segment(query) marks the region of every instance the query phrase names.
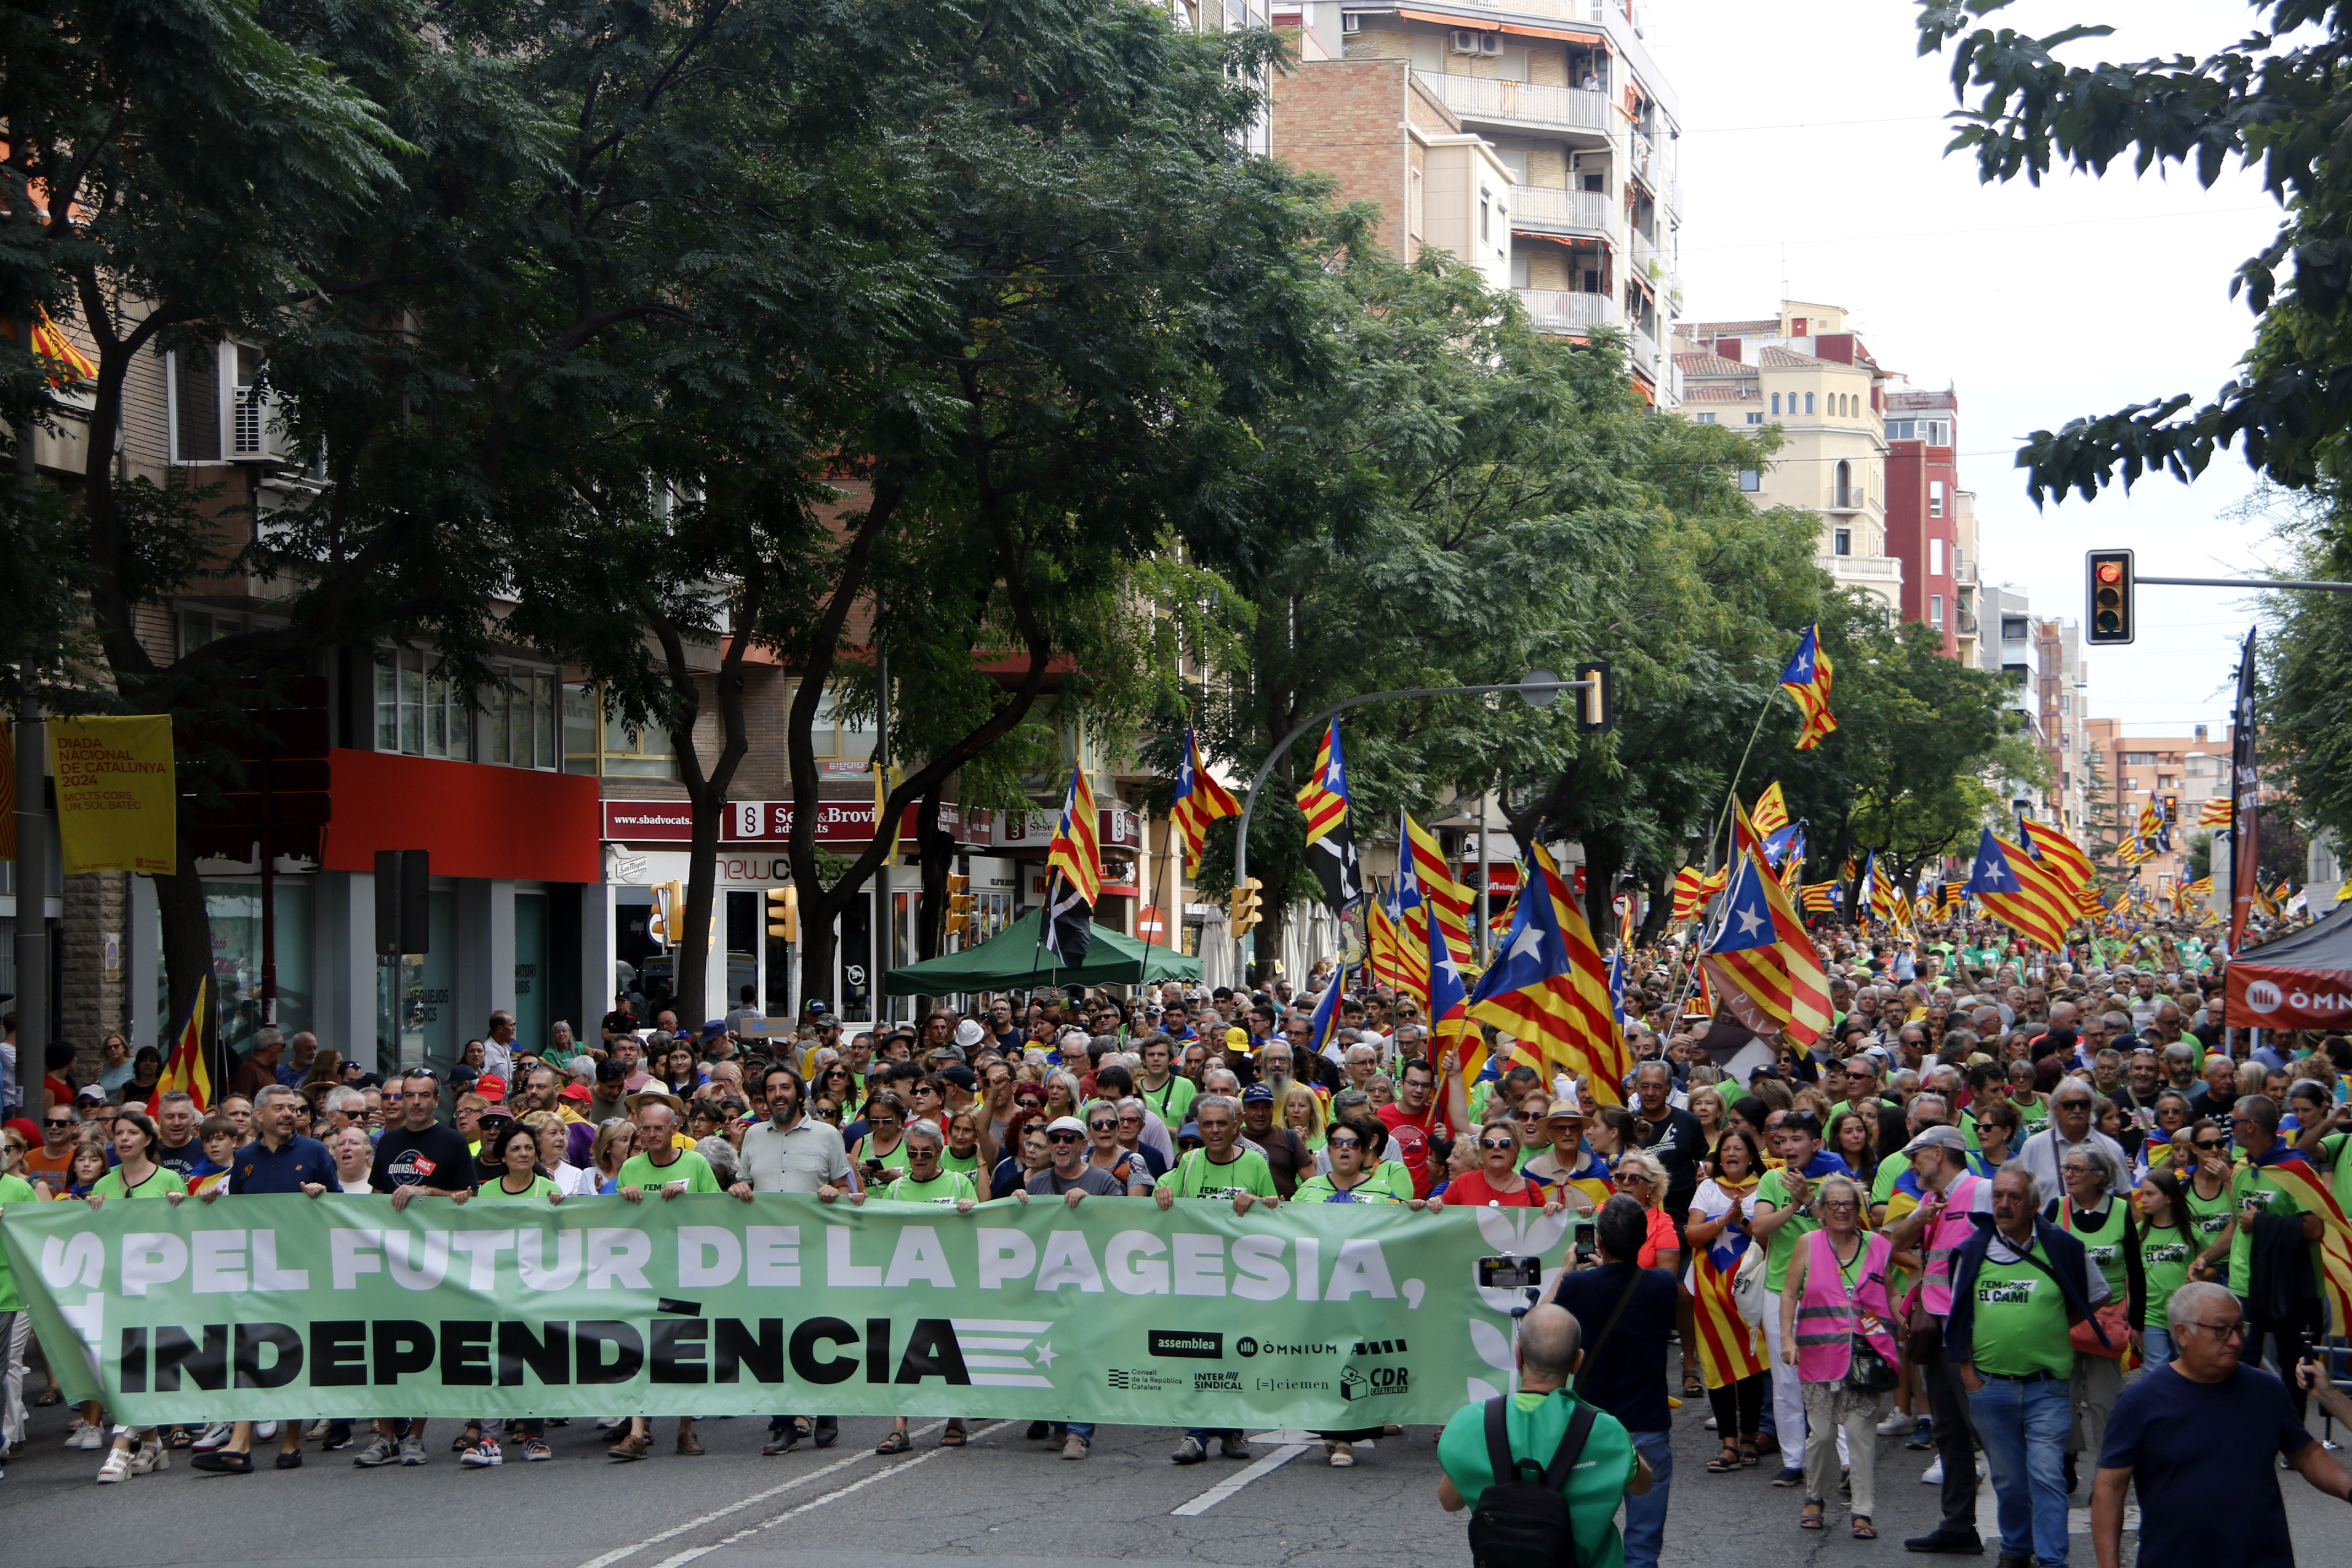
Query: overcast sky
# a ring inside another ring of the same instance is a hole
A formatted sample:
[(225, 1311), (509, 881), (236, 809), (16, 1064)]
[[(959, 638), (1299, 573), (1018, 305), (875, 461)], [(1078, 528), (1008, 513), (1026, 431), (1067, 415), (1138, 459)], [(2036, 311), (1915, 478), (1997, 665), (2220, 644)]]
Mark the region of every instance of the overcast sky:
[[(1657, 0), (1643, 25), (1679, 100), (1684, 207), (1681, 266), (1686, 321), (1771, 315), (1780, 296), (1843, 306), (1878, 361), (1920, 388), (1955, 387), (1959, 399), (1961, 484), (1976, 493), (1984, 580), (2026, 591), (2035, 613), (2083, 618), (2084, 550), (2129, 545), (2144, 574), (2241, 575), (2277, 554), (2263, 520), (2239, 518), (2255, 487), (2240, 456), (2225, 452), (2189, 487), (2166, 478), (2036, 510), (2011, 463), (2020, 437), (2180, 391), (2209, 399), (2249, 345), (2252, 318), (2228, 292), (2234, 268), (2272, 236), (2278, 212), (2253, 180), (2231, 170), (2209, 191), (2181, 174), (2137, 179), (2122, 162), (2103, 179), (2054, 175), (2043, 184), (1979, 185), (1972, 158), (1946, 157), (1948, 58), (1917, 56), (1914, 5), (1900, 0), (1817, 0), (1775, 6), (1729, 0)], [(2252, 606), (2224, 590), (2143, 588), (2137, 644), (2088, 654), (2089, 711), (2144, 734), (2188, 734), (2192, 722), (2227, 723), (2229, 682)], [(2118, 33), (2069, 47), (2074, 64), (2206, 52), (2240, 36), (2251, 15), (2243, 6), (2163, 0), (2023, 0), (1994, 16), (2000, 25), (2042, 35), (2075, 22), (2112, 22)]]

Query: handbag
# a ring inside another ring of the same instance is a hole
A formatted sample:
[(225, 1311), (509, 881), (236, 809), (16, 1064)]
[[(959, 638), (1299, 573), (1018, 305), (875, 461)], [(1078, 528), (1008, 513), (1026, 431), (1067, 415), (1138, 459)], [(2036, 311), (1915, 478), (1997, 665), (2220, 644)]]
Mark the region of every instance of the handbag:
[(1752, 1327), (1762, 1328), (1768, 1298), (1764, 1286), (1766, 1273), (1766, 1249), (1762, 1244), (1751, 1239), (1735, 1273), (1731, 1287), (1734, 1302), (1740, 1318)]
[[(2111, 1300), (2094, 1310), (2091, 1316), (2071, 1326), (2069, 1338), (2073, 1348), (2077, 1353), (2110, 1359), (2122, 1357), (2129, 1346), (2126, 1303)], [(2098, 1335), (2105, 1331), (2105, 1342), (2102, 1342)]]
[[(1870, 1396), (1894, 1392), (1901, 1381), (1898, 1373), (1864, 1332), (1857, 1331), (1851, 1335), (1849, 1369), (1843, 1381), (1845, 1388), (1853, 1394)], [(1839, 1275), (1850, 1309), (1864, 1318), (1856, 1299), (1857, 1286), (1845, 1279), (1842, 1267)]]

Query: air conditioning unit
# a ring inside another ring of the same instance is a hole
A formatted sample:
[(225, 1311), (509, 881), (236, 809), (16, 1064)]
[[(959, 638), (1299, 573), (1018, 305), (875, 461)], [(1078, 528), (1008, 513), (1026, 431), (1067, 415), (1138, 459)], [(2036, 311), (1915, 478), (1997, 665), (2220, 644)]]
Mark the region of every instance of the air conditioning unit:
[(1503, 53), (1503, 35), (1475, 29), (1457, 28), (1451, 32), (1451, 51), (1456, 55), (1498, 57)]

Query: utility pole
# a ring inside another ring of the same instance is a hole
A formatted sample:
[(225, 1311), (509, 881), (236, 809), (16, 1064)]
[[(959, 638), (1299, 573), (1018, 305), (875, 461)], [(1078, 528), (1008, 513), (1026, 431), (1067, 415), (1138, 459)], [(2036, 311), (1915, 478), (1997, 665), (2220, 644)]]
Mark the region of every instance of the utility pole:
[(17, 1079), (19, 1087), (37, 1082), (49, 1037), (51, 968), (45, 902), (50, 876), (45, 783), (46, 727), (26, 680), (14, 732), (16, 848), (15, 942)]

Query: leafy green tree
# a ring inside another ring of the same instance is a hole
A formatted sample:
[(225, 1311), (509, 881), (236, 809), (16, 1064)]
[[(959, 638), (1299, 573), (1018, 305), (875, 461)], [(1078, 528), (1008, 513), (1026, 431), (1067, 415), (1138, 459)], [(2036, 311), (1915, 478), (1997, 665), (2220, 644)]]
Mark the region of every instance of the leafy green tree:
[(2339, 153), (2338, 128), (2352, 102), (2342, 63), (2352, 40), (2352, 12), (2320, 0), (2255, 0), (2256, 30), (2202, 58), (2182, 54), (2132, 62), (2063, 63), (2059, 51), (2113, 29), (2079, 24), (2041, 37), (1980, 25), (2009, 0), (1922, 0), (1917, 19), (1920, 53), (1949, 52), (1954, 92), (1965, 104), (1950, 150), (1973, 152), (1983, 181), (2041, 180), (2054, 169), (2102, 176), (2122, 158), (2136, 174), (2178, 167), (2209, 188), (2232, 162), (2259, 172), (2265, 189), (2286, 210), (2275, 238), (2240, 266), (2232, 285), (2258, 319), (2254, 345), (2241, 369), (2210, 402), (2175, 393), (2031, 436), (2019, 456), (2036, 500), (2133, 482), (2150, 470), (2192, 479), (2221, 447), (2237, 444), (2255, 468), (2288, 489), (2305, 489), (2341, 468), (2352, 405), (2352, 271), (2342, 259), (2344, 225), (2352, 214), (2352, 165)]

